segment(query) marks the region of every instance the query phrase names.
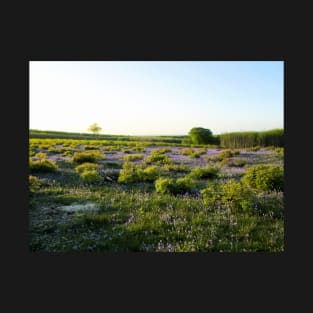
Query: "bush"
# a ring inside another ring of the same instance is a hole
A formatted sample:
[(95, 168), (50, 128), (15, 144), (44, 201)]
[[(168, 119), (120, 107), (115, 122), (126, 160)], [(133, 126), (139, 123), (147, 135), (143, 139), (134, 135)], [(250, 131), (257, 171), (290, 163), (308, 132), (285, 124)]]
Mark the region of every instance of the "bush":
[(156, 180), (159, 176), (160, 175), (160, 171), (158, 167), (156, 166), (150, 166), (146, 168), (138, 175), (141, 176), (143, 181), (152, 182)]
[(95, 170), (84, 170), (80, 175), (81, 178), (84, 183), (92, 184), (101, 182), (102, 180), (102, 178), (100, 174)]
[(41, 186), (40, 180), (37, 177), (29, 175), (29, 190), (31, 194), (37, 191)]
[(176, 194), (182, 194), (193, 190), (195, 186), (194, 181), (189, 177), (178, 178), (176, 181), (174, 179), (170, 178), (162, 178), (164, 177), (157, 179), (155, 182), (155, 187), (157, 192), (165, 194), (165, 193)]
[(124, 156), (124, 160), (127, 161), (132, 161), (139, 160), (143, 159), (143, 154), (134, 154), (130, 155)]
[(220, 170), (218, 167), (212, 167), (208, 165), (204, 168), (197, 167), (193, 168), (190, 174), (188, 175), (192, 178), (196, 179), (215, 178), (217, 177)]
[(233, 154), (231, 150), (225, 150), (221, 152), (220, 152), (218, 156), (219, 159), (221, 160), (225, 158), (229, 158), (233, 156)]
[(172, 160), (165, 154), (151, 153), (145, 160), (145, 162), (149, 164), (155, 162), (155, 163), (168, 164), (172, 163)]
[(101, 166), (97, 164), (86, 162), (87, 163), (82, 163), (82, 164), (77, 166), (75, 169), (75, 170), (77, 173), (81, 173), (85, 171), (95, 171), (100, 168), (101, 168)]
[(190, 169), (186, 164), (182, 163), (180, 164), (167, 164), (163, 165), (163, 168), (162, 168), (164, 172), (189, 172), (190, 170)]
[(219, 205), (222, 205), (229, 208), (234, 211), (238, 211), (247, 212), (251, 211), (255, 205), (255, 196), (253, 193), (253, 191), (246, 187), (240, 182), (236, 182), (233, 180), (229, 180), (227, 183), (210, 185), (206, 188), (200, 191), (203, 197), (204, 204), (212, 206), (214, 208)]
[(181, 150), (180, 153), (180, 154), (190, 156), (188, 155), (192, 154), (196, 152), (191, 148), (185, 148)]
[(200, 154), (195, 152), (195, 153), (190, 154), (189, 157), (192, 158), (200, 158)]
[(237, 159), (231, 160), (227, 159), (223, 159), (220, 164), (223, 165), (230, 167), (243, 167), (246, 163), (246, 161), (242, 159)]
[(283, 193), (281, 192), (263, 192), (259, 194), (258, 193), (257, 200), (256, 211), (260, 214), (269, 215), (275, 218), (283, 218), (284, 212), (284, 204)]
[(45, 159), (41, 159), (41, 160), (34, 161), (30, 160), (29, 165), (30, 171), (33, 172), (54, 172), (56, 171), (58, 167), (56, 163), (56, 162)]
[(214, 142), (213, 135), (210, 129), (206, 129), (201, 127), (195, 127), (191, 129), (188, 134), (190, 137), (192, 143), (197, 144), (205, 144), (212, 143)]
[(87, 162), (94, 163), (98, 162), (100, 159), (104, 159), (105, 157), (106, 156), (101, 154), (97, 151), (94, 151), (90, 150), (92, 151), (88, 151), (78, 152), (74, 153), (73, 157), (73, 161), (77, 163), (83, 163)]
[(258, 165), (252, 167), (247, 170), (242, 179), (243, 182), (253, 188), (254, 188), (266, 191), (267, 190), (276, 190), (281, 191), (283, 190), (284, 178), (283, 167), (281, 166)]
[(42, 152), (39, 152), (35, 154), (35, 157), (38, 158), (45, 159), (47, 156), (47, 154)]
[(129, 163), (124, 163), (123, 169), (119, 172), (118, 182), (121, 183), (145, 182), (152, 182), (157, 179), (157, 178), (160, 174), (160, 169), (156, 166), (150, 166), (145, 168), (140, 164), (137, 165)]

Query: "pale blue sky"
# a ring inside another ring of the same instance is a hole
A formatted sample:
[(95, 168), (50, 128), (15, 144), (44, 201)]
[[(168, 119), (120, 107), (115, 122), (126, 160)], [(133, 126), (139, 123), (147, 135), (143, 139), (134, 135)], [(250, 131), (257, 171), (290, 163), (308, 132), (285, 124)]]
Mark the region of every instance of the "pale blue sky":
[(193, 127), (202, 127), (211, 129), (214, 134), (233, 131), (260, 130), (283, 128), (284, 112), (283, 61), (139, 61), (87, 61), (83, 62), (69, 61), (30, 61), (30, 129), (86, 132), (90, 124), (97, 123), (102, 127), (103, 134), (148, 135), (184, 135)]

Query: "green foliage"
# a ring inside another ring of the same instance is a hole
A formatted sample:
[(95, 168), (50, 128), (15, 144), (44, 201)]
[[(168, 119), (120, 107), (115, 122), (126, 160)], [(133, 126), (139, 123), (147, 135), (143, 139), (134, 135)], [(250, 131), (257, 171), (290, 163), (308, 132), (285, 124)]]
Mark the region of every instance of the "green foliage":
[(190, 155), (196, 152), (191, 148), (185, 148), (181, 150), (180, 153), (180, 154), (189, 156)]
[(78, 173), (83, 173), (85, 171), (95, 171), (100, 168), (101, 168), (101, 165), (100, 165), (93, 163), (86, 162), (81, 164), (76, 167), (75, 166), (75, 171)]
[(124, 156), (124, 159), (126, 162), (131, 161), (139, 160), (143, 159), (143, 154), (134, 154), (130, 155)]
[(99, 173), (95, 170), (86, 170), (82, 172), (81, 172), (80, 176), (83, 182), (88, 184), (92, 184), (101, 182), (103, 179)]
[(155, 152), (153, 151), (146, 159), (145, 157), (145, 162), (148, 164), (152, 163), (167, 164), (171, 164), (172, 162), (172, 161), (166, 154)]
[(239, 159), (234, 159), (232, 160), (228, 159), (224, 159), (219, 163), (222, 165), (224, 165), (230, 167), (241, 167), (245, 166), (246, 162), (245, 160), (241, 159), (237, 158)]
[(284, 180), (284, 176), (283, 167), (281, 166), (257, 165), (248, 169), (244, 175), (242, 181), (251, 187), (262, 190), (279, 190), (279, 191), (283, 190)]
[(213, 143), (213, 135), (211, 131), (211, 130), (200, 127), (195, 127), (190, 130), (188, 134), (190, 137), (192, 143), (195, 144), (204, 144)]
[(88, 128), (88, 132), (89, 131), (95, 134), (99, 134), (101, 132), (102, 128), (96, 123), (93, 124), (89, 126), (91, 127)]
[(219, 167), (213, 167), (209, 165), (208, 165), (204, 168), (196, 167), (192, 169), (192, 170), (189, 175), (191, 178), (198, 179), (204, 179), (208, 178), (210, 179), (217, 178), (220, 171)]
[(283, 145), (284, 133), (284, 129), (275, 129), (267, 131), (259, 132), (235, 132), (223, 134), (220, 135), (220, 143), (222, 147), (229, 148), (244, 148), (258, 146), (263, 146), (261, 147), (270, 146), (275, 146), (282, 147)]
[(29, 175), (29, 190), (31, 194), (35, 192), (40, 189), (41, 185), (40, 179), (35, 176)]
[(182, 177), (175, 180), (171, 178), (165, 178), (161, 177), (155, 181), (155, 188), (158, 193), (165, 194), (167, 193), (176, 195), (177, 194), (181, 194), (192, 191), (195, 187), (195, 184), (193, 180), (189, 177)]
[(38, 172), (53, 172), (57, 171), (58, 167), (56, 163), (56, 162), (45, 159), (38, 160), (36, 161), (32, 161), (30, 158), (29, 163), (29, 168), (31, 173)]
[(124, 183), (145, 182), (152, 182), (158, 178), (160, 174), (160, 169), (156, 166), (149, 166), (145, 168), (141, 164), (137, 164), (129, 163), (125, 162), (122, 169), (119, 174), (118, 181), (120, 183)]
[(47, 154), (42, 152), (39, 152), (35, 154), (35, 157), (38, 158), (45, 159), (47, 156)]
[(82, 152), (78, 152), (74, 153), (73, 157), (73, 161), (77, 163), (83, 163), (87, 162), (92, 163), (96, 163), (101, 159), (105, 159), (105, 155), (100, 154), (98, 151), (84, 151)]
[(189, 172), (190, 170), (190, 169), (186, 164), (182, 163), (180, 164), (164, 164), (162, 168), (163, 171), (166, 172)]

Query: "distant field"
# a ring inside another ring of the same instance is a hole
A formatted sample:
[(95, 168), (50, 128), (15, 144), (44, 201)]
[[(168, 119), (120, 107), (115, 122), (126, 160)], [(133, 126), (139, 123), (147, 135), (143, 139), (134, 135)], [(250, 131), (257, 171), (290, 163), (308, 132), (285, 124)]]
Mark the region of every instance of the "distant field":
[(31, 130), (29, 143), (30, 175), (29, 185), (30, 191), (29, 225), (30, 229), (29, 248), (33, 251), (63, 252), (68, 251), (130, 251), (153, 252), (252, 252), (256, 251), (279, 252), (284, 250), (283, 165), (284, 149), (275, 145), (228, 149), (217, 146), (192, 146), (182, 144), (183, 137), (146, 137), (97, 135), (53, 132), (43, 132)]

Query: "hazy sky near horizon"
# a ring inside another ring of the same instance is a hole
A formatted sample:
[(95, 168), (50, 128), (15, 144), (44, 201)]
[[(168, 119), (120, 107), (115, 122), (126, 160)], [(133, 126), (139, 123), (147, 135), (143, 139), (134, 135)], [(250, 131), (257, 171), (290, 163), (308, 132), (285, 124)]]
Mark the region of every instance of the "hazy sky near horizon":
[(211, 129), (214, 134), (233, 131), (264, 130), (284, 127), (284, 63), (280, 61), (131, 61), (30, 61), (30, 88), (29, 129), (54, 130), (76, 132), (87, 132), (87, 128), (93, 123), (98, 123), (102, 128), (102, 134), (149, 135), (184, 135), (193, 127), (202, 127)]

